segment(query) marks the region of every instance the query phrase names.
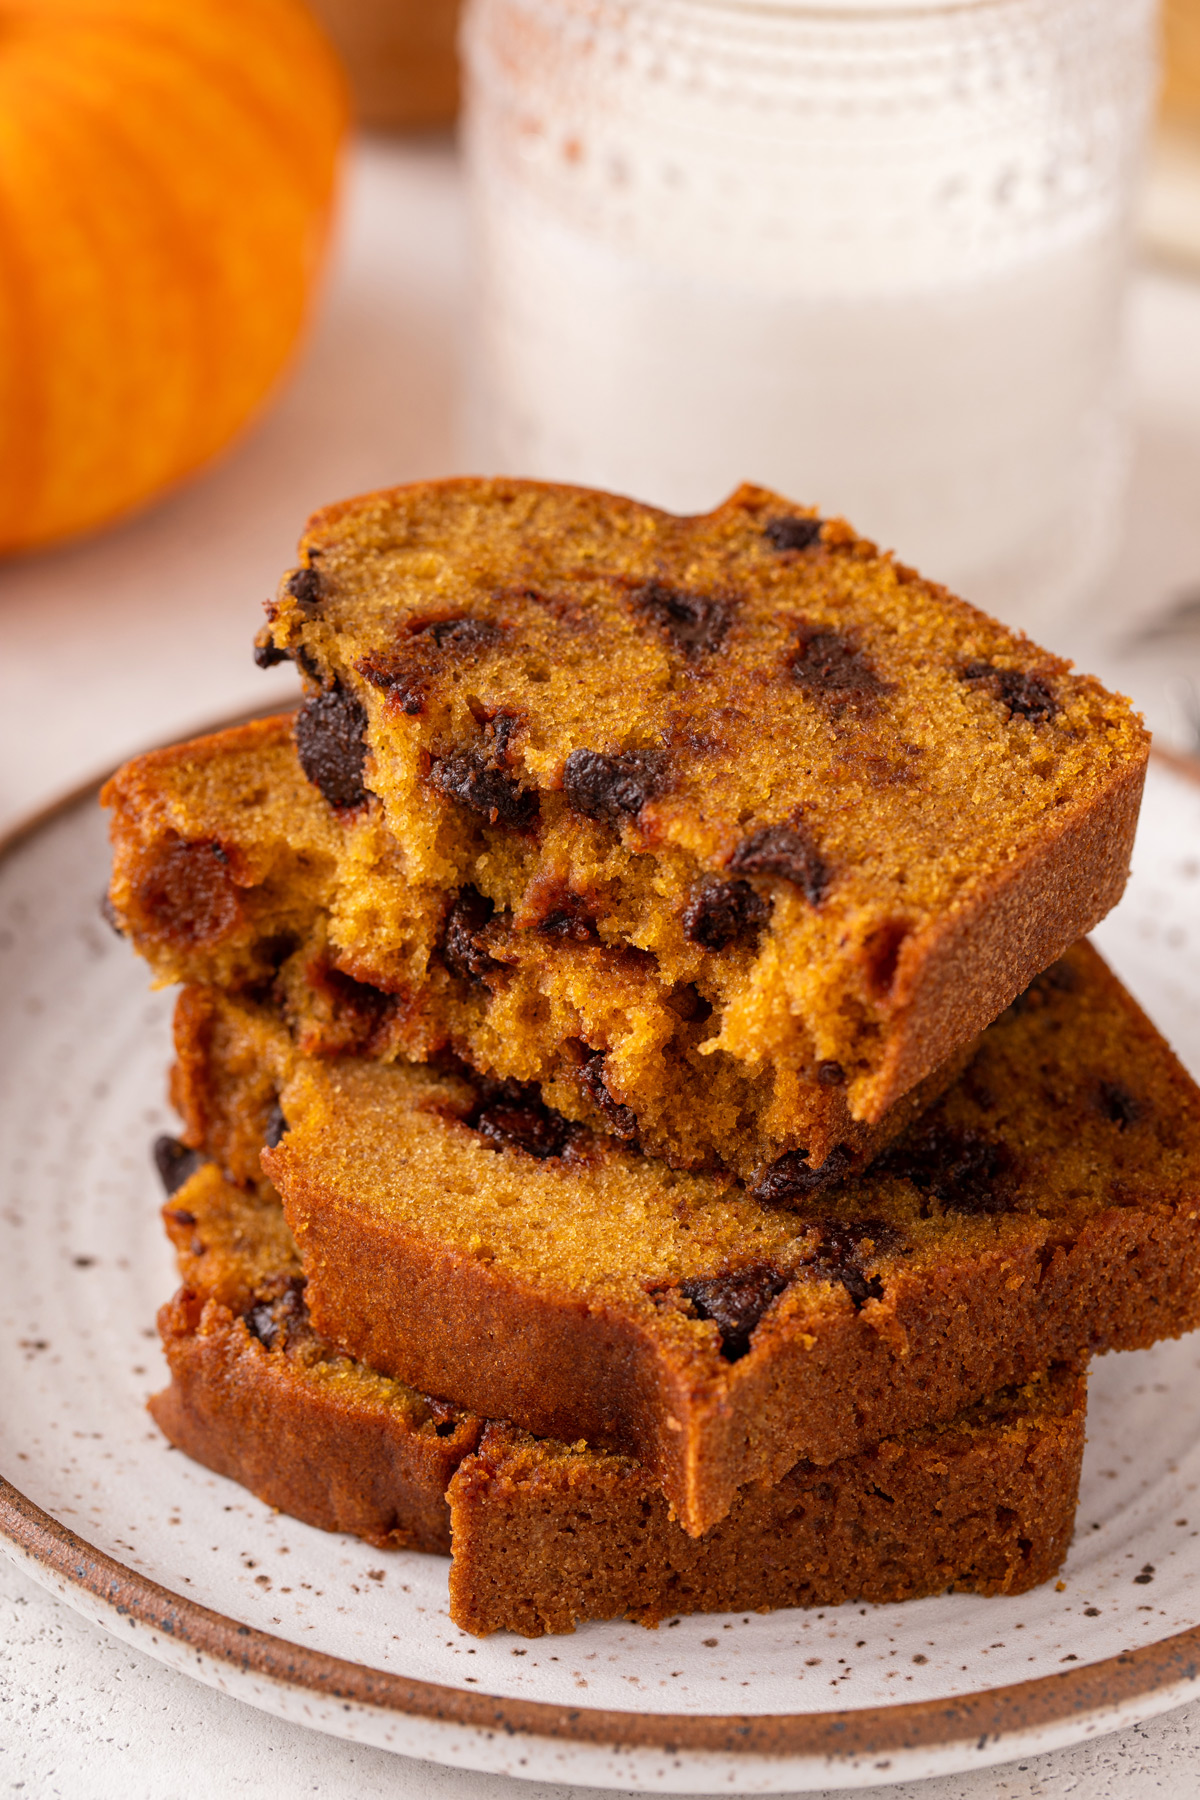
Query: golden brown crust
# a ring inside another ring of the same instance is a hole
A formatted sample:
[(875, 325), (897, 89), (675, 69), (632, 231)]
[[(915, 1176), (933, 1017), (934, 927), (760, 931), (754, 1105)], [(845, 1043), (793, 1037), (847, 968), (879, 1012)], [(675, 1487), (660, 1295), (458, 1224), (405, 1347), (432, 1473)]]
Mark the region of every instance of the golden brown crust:
[(325, 1530), (347, 1530), (383, 1548), (405, 1547), (447, 1553), (450, 1544), (445, 1488), (458, 1462), (478, 1441), (483, 1422), (350, 1361), (316, 1336), (308, 1320), (299, 1259), (279, 1203), (269, 1191), (248, 1192), (226, 1181), (213, 1163), (202, 1164), (166, 1202), (161, 1212), (185, 1285), (159, 1312), (158, 1323), (172, 1384), (148, 1403), (156, 1423), (175, 1446), (206, 1466), (241, 1483), (266, 1503)]
[(448, 1439), (416, 1431), (406, 1413), (354, 1392), (355, 1383), (300, 1372), (287, 1356), (269, 1350), (249, 1332), (244, 1318), (184, 1288), (159, 1313), (159, 1329), (171, 1373), (171, 1385), (148, 1403), (153, 1417), (169, 1441), (193, 1459), (243, 1485), (265, 1503), (324, 1530), (350, 1532), (382, 1548), (408, 1548), (447, 1554), (451, 1544), (445, 1489), (455, 1467), (476, 1434), (461, 1427)]
[(503, 1628), (530, 1637), (573, 1630), (580, 1621), (626, 1616), (649, 1626), (677, 1614), (897, 1601), (952, 1589), (992, 1594), (1024, 1592), (1054, 1574), (1071, 1540), (1084, 1442), (1086, 1383), (1080, 1372), (1059, 1366), (1049, 1376), (944, 1428), (890, 1441), (824, 1469), (800, 1463), (775, 1486), (747, 1488), (726, 1518), (698, 1540), (683, 1534), (645, 1469), (623, 1457), (545, 1445), (512, 1427), (489, 1425), (476, 1452), (461, 1463), (449, 1487), (452, 1527), (451, 1616), (460, 1627), (481, 1636)]
[[(654, 1474), (693, 1533), (720, 1519), (745, 1481), (778, 1478), (800, 1455), (822, 1464), (961, 1408), (1061, 1357), (1144, 1345), (1200, 1322), (1200, 1096), (1168, 1048), (1094, 952), (1080, 945), (989, 1031), (968, 1073), (869, 1173), (805, 1200), (764, 1205), (724, 1178), (674, 1174), (613, 1144), (580, 1141), (544, 1161), (495, 1143), (469, 1083), (429, 1071), (300, 1060), (270, 1016), (223, 1001), (245, 1032), (244, 1061), (269, 1067), (290, 1129), (263, 1161), (280, 1188), (301, 1249), (317, 1329), (348, 1351), (421, 1387), (550, 1436), (579, 1437), (637, 1455)], [(767, 1283), (735, 1352), (695, 1295), (748, 1274)], [(216, 1071), (210, 1085), (237, 1114), (238, 1094)], [(239, 1140), (248, 1161), (257, 1129), (253, 1121)]]

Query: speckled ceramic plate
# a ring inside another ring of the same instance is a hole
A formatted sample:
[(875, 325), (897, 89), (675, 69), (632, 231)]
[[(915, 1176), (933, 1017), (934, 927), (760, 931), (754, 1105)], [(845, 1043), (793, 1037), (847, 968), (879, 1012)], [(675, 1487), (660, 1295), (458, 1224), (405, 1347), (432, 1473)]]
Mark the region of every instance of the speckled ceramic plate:
[[(1101, 1361), (1095, 1370), (1080, 1522), (1062, 1582), (1012, 1600), (950, 1596), (898, 1606), (684, 1618), (653, 1632), (621, 1624), (589, 1625), (570, 1638), (469, 1640), (448, 1621), (445, 1561), (412, 1553), (387, 1554), (295, 1524), (167, 1448), (143, 1409), (164, 1375), (152, 1319), (173, 1283), (146, 1146), (169, 1121), (164, 1099), (170, 996), (148, 994), (143, 970), (98, 915), (107, 864), (104, 824), (89, 793), (10, 840), (0, 859), (0, 1470), (0, 1543), (41, 1582), (148, 1653), (260, 1707), (343, 1736), (452, 1764), (530, 1777), (665, 1792), (763, 1793), (828, 1786), (857, 1787), (999, 1761), (1118, 1728), (1185, 1700), (1200, 1668), (1200, 1339)], [(1151, 772), (1128, 898), (1097, 935), (1102, 948), (1195, 1072), (1200, 1075), (1200, 784), (1160, 761)]]

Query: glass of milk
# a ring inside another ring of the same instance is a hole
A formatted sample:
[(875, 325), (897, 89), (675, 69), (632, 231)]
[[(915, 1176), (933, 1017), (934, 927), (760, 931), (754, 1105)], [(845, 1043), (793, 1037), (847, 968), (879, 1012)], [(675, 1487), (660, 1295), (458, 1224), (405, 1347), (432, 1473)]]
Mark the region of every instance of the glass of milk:
[(752, 0), (471, 0), (464, 27), (467, 94), (465, 133), (477, 268), (470, 396), (471, 461), (487, 470), (608, 487), (681, 511), (708, 510), (744, 479), (850, 518), (859, 529), (983, 606), (1034, 627), (1078, 601), (1104, 568), (1118, 529), (1124, 465), (1120, 341), (1133, 185), (1154, 85), (1154, 0), (871, 0), (826, 0), (821, 6)]

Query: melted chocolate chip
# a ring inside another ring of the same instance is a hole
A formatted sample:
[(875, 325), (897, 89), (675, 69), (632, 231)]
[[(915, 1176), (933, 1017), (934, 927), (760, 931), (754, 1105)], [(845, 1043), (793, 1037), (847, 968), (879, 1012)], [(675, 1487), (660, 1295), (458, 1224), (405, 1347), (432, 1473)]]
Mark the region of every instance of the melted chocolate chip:
[(635, 1111), (616, 1100), (608, 1090), (604, 1077), (604, 1054), (598, 1052), (578, 1071), (578, 1079), (583, 1090), (603, 1116), (608, 1130), (612, 1135), (624, 1141), (632, 1141), (637, 1137), (638, 1123)]
[(785, 1153), (767, 1168), (752, 1191), (752, 1197), (762, 1203), (790, 1207), (827, 1189), (845, 1177), (852, 1167), (852, 1156), (845, 1146), (836, 1146), (816, 1169), (809, 1165), (808, 1151), (801, 1149)]
[(577, 811), (591, 818), (618, 826), (625, 818), (635, 818), (648, 801), (660, 793), (664, 777), (661, 756), (652, 752), (634, 752), (612, 755), (581, 749), (572, 752), (565, 762), (563, 782), (568, 803)]
[(1114, 1082), (1101, 1081), (1099, 1085), (1099, 1103), (1101, 1111), (1120, 1130), (1138, 1122), (1142, 1116), (1143, 1109), (1139, 1100), (1122, 1085)]
[(309, 965), (308, 976), (311, 986), (327, 998), (340, 1036), (339, 1048), (346, 1052), (368, 1054), (380, 1028), (395, 1010), (396, 1002), (393, 996), (371, 984), (360, 981), (321, 958)]
[(913, 1130), (881, 1157), (875, 1166), (883, 1173), (906, 1179), (950, 1211), (987, 1216), (1010, 1210), (1015, 1159), (1006, 1145), (972, 1130), (958, 1130), (938, 1124)]
[(356, 663), (356, 669), (371, 685), (388, 696), (389, 700), (407, 715), (416, 716), (423, 712), (428, 692), (429, 682), (428, 670), (403, 661), (398, 662), (382, 658), (366, 657)]
[(866, 1254), (879, 1254), (897, 1248), (902, 1240), (899, 1232), (884, 1221), (873, 1220), (821, 1221), (819, 1244), (811, 1264), (812, 1270), (842, 1283), (857, 1312), (868, 1299), (881, 1299), (884, 1285), (878, 1276), (869, 1277), (863, 1267)]
[(827, 1087), (836, 1087), (844, 1085), (846, 1079), (844, 1070), (842, 1065), (836, 1061), (828, 1060), (817, 1063), (816, 1076), (819, 1085)]
[(266, 1147), (272, 1149), (278, 1146), (289, 1127), (278, 1099), (276, 1099), (269, 1112), (264, 1131), (264, 1143)]
[(776, 551), (798, 551), (808, 548), (819, 539), (823, 523), (821, 519), (795, 516), (780, 516), (767, 521), (763, 529), (764, 535)]
[(259, 1301), (248, 1310), (244, 1317), (247, 1330), (269, 1350), (286, 1345), (290, 1330), (307, 1322), (308, 1312), (304, 1294), (305, 1281), (303, 1277), (293, 1277), (279, 1296)]
[(298, 570), (293, 573), (286, 584), (286, 591), (304, 609), (311, 612), (318, 608), (323, 597), (323, 583), (320, 571), (310, 566)]
[(499, 971), (502, 965), (489, 954), (482, 939), (482, 933), (494, 915), (494, 905), (471, 884), (460, 889), (446, 917), (440, 948), (444, 959), (451, 972), (468, 981), (482, 982), (490, 975)]
[(188, 1209), (180, 1207), (165, 1209), (165, 1216), (181, 1227), (187, 1229), (195, 1227), (198, 1222), (197, 1216)]
[(997, 700), (1006, 707), (1010, 719), (1015, 716), (1041, 722), (1052, 718), (1060, 711), (1060, 704), (1045, 678), (1019, 670), (1001, 669), (980, 659), (969, 663), (962, 669), (960, 677), (964, 682), (986, 686)]
[(779, 824), (760, 829), (745, 839), (729, 860), (728, 868), (740, 874), (776, 876), (791, 882), (801, 890), (811, 905), (819, 905), (833, 875), (805, 830), (797, 826)]
[(556, 937), (578, 943), (596, 944), (600, 942), (595, 920), (591, 914), (588, 902), (570, 890), (562, 889), (556, 895), (551, 907), (535, 926), (539, 934)]
[(512, 1081), (478, 1083), (481, 1098), (465, 1122), (498, 1151), (516, 1150), (540, 1160), (561, 1156), (580, 1128), (543, 1103), (536, 1087)]
[(169, 1197), (182, 1187), (206, 1160), (202, 1152), (188, 1147), (176, 1138), (164, 1134), (155, 1139), (152, 1149), (153, 1160), (165, 1192)]
[(255, 664), (262, 669), (267, 669), (291, 660), (291, 653), (275, 644), (273, 640), (267, 638), (266, 642), (254, 645), (253, 656)]
[(362, 805), (368, 796), (364, 783), (366, 713), (359, 700), (338, 686), (307, 700), (295, 720), (294, 735), (298, 756), (305, 774), (331, 805), (342, 810)]
[(762, 1263), (710, 1277), (691, 1278), (680, 1283), (680, 1292), (690, 1301), (700, 1318), (714, 1321), (721, 1335), (721, 1355), (731, 1362), (739, 1360), (748, 1353), (753, 1332), (772, 1303), (789, 1284), (790, 1278), (772, 1264)]
[(237, 890), (230, 876), (228, 856), (219, 844), (167, 838), (138, 886), (137, 901), (170, 941), (190, 945), (214, 943), (238, 926), (242, 915)]
[(732, 624), (733, 608), (729, 600), (672, 588), (653, 581), (635, 590), (630, 597), (632, 607), (650, 621), (674, 647), (689, 658), (716, 652)]
[(801, 687), (835, 711), (847, 708), (868, 715), (875, 710), (880, 697), (890, 691), (890, 685), (881, 678), (850, 638), (830, 629), (802, 622), (789, 658), (792, 679)]
[(441, 651), (456, 653), (473, 653), (493, 646), (502, 640), (504, 633), (502, 628), (488, 621), (464, 615), (448, 619), (435, 621), (416, 627), (411, 636), (429, 640)]
[(560, 1156), (569, 1136), (567, 1122), (543, 1107), (512, 1107), (498, 1105), (482, 1110), (474, 1122), (474, 1129), (498, 1149), (516, 1149), (539, 1160)]
[(689, 903), (683, 914), (684, 931), (689, 940), (710, 951), (718, 951), (745, 933), (761, 925), (769, 916), (770, 906), (746, 880), (711, 882), (702, 888)]
[(496, 759), (485, 751), (462, 751), (433, 762), (429, 778), (433, 786), (447, 798), (486, 818), (490, 822), (524, 830), (534, 825), (540, 815), (537, 791), (522, 788), (513, 774), (503, 767), (496, 766)]

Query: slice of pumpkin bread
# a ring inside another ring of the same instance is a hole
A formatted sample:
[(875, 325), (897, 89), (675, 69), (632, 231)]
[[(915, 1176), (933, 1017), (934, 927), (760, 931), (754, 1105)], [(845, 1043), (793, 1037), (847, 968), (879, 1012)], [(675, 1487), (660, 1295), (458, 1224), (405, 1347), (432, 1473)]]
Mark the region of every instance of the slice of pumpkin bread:
[(966, 1074), (868, 1173), (800, 1203), (790, 1186), (753, 1195), (729, 1176), (685, 1174), (578, 1129), (527, 1092), (424, 1067), (301, 1058), (269, 1011), (213, 994), (183, 996), (175, 1090), (192, 1144), (208, 1143), (235, 1175), (251, 1179), (258, 1157), (280, 1191), (302, 1256), (314, 1326), (347, 1352), (420, 1388), (538, 1433), (637, 1456), (694, 1535), (724, 1517), (744, 1483), (777, 1480), (801, 1457), (822, 1465), (955, 1413), (1049, 1365), (1100, 1350), (1141, 1347), (1200, 1324), (1200, 1094), (1163, 1041), (1092, 949), (1082, 944), (1042, 975), (988, 1032)]
[[(546, 934), (521, 928), (474, 891), (437, 904), (437, 929), (430, 939), (427, 902), (406, 885), (403, 857), (376, 807), (338, 815), (305, 776), (294, 746), (291, 715), (257, 722), (153, 753), (128, 764), (104, 790), (113, 812), (112, 914), (162, 982), (182, 980), (274, 997), (304, 1052), (425, 1060), (449, 1052), (490, 1077), (538, 1083), (555, 1109), (602, 1132), (618, 1134), (680, 1167), (729, 1166), (744, 1179), (764, 1179), (783, 1155), (811, 1181), (866, 1161), (950, 1082), (971, 1050), (967, 1045), (872, 1124), (850, 1117), (845, 1083), (831, 1063), (812, 1080), (706, 1049), (712, 1008), (698, 987), (666, 979), (653, 956), (603, 943), (588, 929)], [(637, 1092), (638, 1113), (618, 1104), (601, 1074), (601, 1063), (622, 1092)]]
[(284, 982), (306, 1045), (426, 1059), (447, 1043), (484, 1073), (552, 1086), (555, 1106), (687, 1168), (722, 1164), (758, 1178), (782, 1156), (808, 1179), (834, 1155), (836, 1174), (900, 1098), (940, 1068), (1120, 897), (1147, 756), (1147, 737), (1125, 702), (891, 560), (837, 521), (822, 522), (763, 490), (744, 488), (709, 516), (681, 519), (604, 494), (532, 483), (456, 481), (375, 494), (316, 516), (272, 612), (260, 656), (296, 658), (310, 693), (294, 727), (299, 763), (284, 774), (283, 725), (260, 730), (261, 767), (185, 746), (130, 766), (106, 790), (116, 815), (115, 912), (164, 979), (273, 979), (291, 950)]
[(572, 1630), (577, 1622), (625, 1616), (651, 1626), (675, 1614), (836, 1605), (851, 1599), (883, 1604), (954, 1589), (993, 1594), (1025, 1592), (1056, 1573), (1071, 1543), (1084, 1445), (1087, 1383), (1079, 1370), (1056, 1364), (1048, 1373), (964, 1412), (948, 1423), (903, 1435), (826, 1468), (800, 1462), (774, 1486), (753, 1486), (741, 1493), (729, 1515), (699, 1539), (680, 1531), (660, 1490), (642, 1466), (625, 1457), (533, 1438), (511, 1426), (490, 1424), (449, 1485), (454, 1560), (450, 1572), (451, 1612), (456, 1624), (479, 1635), (503, 1628), (531, 1637)]
[[(784, 1108), (791, 1086), (840, 1074), (851, 1118), (872, 1121), (965, 1043), (1106, 912), (1123, 889), (1149, 743), (1126, 701), (879, 552), (842, 521), (823, 521), (768, 491), (744, 486), (711, 514), (683, 518), (597, 491), (510, 480), (453, 480), (384, 491), (322, 510), (310, 522), (259, 644), (264, 657), (293, 656), (309, 688), (295, 733), (304, 769), (335, 811), (378, 807), (403, 853), (403, 874), (435, 925), (460, 895), (543, 937), (543, 955), (574, 937), (652, 958), (664, 984), (696, 989), (709, 1013), (701, 1047), (758, 1071), (773, 1068)], [(639, 1114), (640, 1093), (601, 1047), (595, 1075), (615, 1104)]]
[(799, 1464), (776, 1489), (754, 1489), (700, 1542), (683, 1533), (647, 1472), (628, 1459), (544, 1440), (439, 1405), (343, 1356), (316, 1335), (308, 1318), (298, 1260), (276, 1197), (239, 1191), (208, 1162), (187, 1177), (163, 1210), (186, 1286), (158, 1315), (172, 1385), (150, 1403), (153, 1416), (176, 1447), (308, 1524), (355, 1533), (380, 1547), (454, 1551), (450, 1580), (451, 1617), (477, 1636), (502, 1628), (531, 1636), (572, 1629), (577, 1620), (626, 1615), (648, 1625), (683, 1612), (895, 1600), (956, 1588), (989, 1593), (1019, 1593), (1054, 1574), (1070, 1541), (1084, 1437), (1086, 1394), (1083, 1374), (1062, 1367), (943, 1426), (894, 1440), (821, 1471)]

